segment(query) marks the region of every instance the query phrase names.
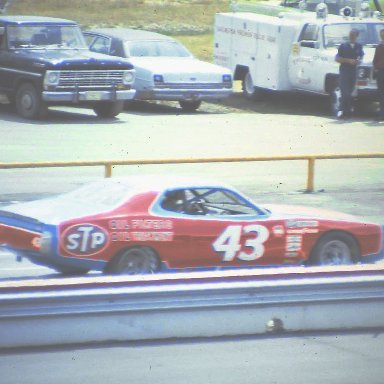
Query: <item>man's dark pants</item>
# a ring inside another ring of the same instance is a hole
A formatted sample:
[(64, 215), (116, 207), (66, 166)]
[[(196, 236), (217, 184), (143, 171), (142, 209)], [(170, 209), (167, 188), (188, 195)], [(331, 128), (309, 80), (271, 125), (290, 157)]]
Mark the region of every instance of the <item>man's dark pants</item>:
[(378, 91), (378, 97), (380, 105), (380, 109), (379, 116), (380, 118), (384, 118), (384, 69), (379, 69), (377, 72), (376, 76)]
[(352, 93), (354, 89), (356, 81), (356, 70), (353, 66), (353, 68), (344, 68), (340, 70), (340, 79), (341, 101), (341, 109), (343, 113), (343, 116), (349, 116), (352, 111)]

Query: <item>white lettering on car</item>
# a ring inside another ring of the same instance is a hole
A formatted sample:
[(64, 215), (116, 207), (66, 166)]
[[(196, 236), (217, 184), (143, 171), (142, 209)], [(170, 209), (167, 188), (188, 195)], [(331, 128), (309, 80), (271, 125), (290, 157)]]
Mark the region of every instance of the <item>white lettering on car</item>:
[[(263, 256), (265, 250), (264, 243), (269, 237), (269, 231), (266, 227), (256, 224), (244, 226), (236, 225), (228, 226), (218, 237), (212, 244), (213, 249), (217, 252), (223, 253), (223, 261), (228, 262), (232, 261), (236, 258), (243, 261), (253, 261)], [(241, 235), (253, 234), (254, 238), (247, 238), (244, 244), (241, 244)], [(244, 247), (252, 250), (250, 252), (240, 251)]]

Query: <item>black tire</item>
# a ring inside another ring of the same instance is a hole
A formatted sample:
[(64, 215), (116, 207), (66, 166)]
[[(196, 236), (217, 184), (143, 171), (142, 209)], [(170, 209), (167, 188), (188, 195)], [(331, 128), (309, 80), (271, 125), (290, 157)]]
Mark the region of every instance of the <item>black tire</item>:
[(199, 100), (197, 101), (181, 100), (179, 102), (180, 107), (186, 112), (194, 112), (200, 107), (201, 103), (201, 101)]
[(339, 117), (339, 112), (343, 111), (342, 110), (341, 105), (341, 90), (339, 85), (336, 81), (332, 88), (330, 94), (330, 107), (332, 116), (337, 117)]
[(116, 256), (115, 256), (105, 271), (108, 273), (120, 275), (152, 274), (157, 272), (160, 267), (160, 263), (158, 258), (155, 252), (151, 249), (147, 247), (135, 247), (124, 250)]
[(243, 94), (247, 99), (254, 100), (261, 100), (264, 94), (264, 90), (262, 88), (258, 87), (255, 86), (251, 75), (249, 71), (245, 74), (245, 75), (242, 82), (242, 88)]
[(89, 271), (89, 269), (76, 268), (70, 267), (55, 267), (55, 270), (60, 273), (66, 276), (78, 276), (87, 274)]
[(42, 100), (41, 95), (33, 84), (29, 83), (21, 84), (17, 90), (15, 97), (15, 104), (17, 113), (24, 118), (33, 120), (42, 119), (46, 116), (47, 111), (47, 107), (46, 103)]
[(309, 264), (312, 265), (318, 265), (322, 266), (327, 265), (348, 265), (357, 263), (360, 259), (361, 256), (359, 247), (355, 239), (349, 234), (341, 232), (333, 232), (325, 235), (317, 242), (311, 253)]
[(93, 106), (93, 109), (97, 116), (101, 118), (111, 118), (115, 117), (124, 110), (124, 101), (117, 101), (115, 102), (102, 102), (98, 103)]

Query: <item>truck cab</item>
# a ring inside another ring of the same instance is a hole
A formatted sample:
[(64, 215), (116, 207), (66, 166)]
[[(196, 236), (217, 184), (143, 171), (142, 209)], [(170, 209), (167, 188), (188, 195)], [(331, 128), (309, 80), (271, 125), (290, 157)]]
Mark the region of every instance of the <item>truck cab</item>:
[(47, 17), (25, 16), (0, 16), (0, 94), (14, 104), (19, 115), (28, 119), (36, 119), (43, 118), (49, 105), (83, 105), (93, 108), (97, 115), (101, 117), (113, 117), (123, 110), (124, 100), (132, 99), (136, 92), (131, 88), (134, 80), (134, 72), (133, 65), (126, 60), (101, 54), (90, 52), (79, 27), (74, 21)]

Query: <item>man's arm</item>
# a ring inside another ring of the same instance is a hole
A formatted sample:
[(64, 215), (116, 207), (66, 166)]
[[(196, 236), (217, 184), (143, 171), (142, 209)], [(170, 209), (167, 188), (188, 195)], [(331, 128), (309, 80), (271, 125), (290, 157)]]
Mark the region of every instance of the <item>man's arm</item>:
[(338, 54), (337, 54), (335, 58), (335, 61), (341, 64), (357, 65), (359, 61), (358, 59), (352, 59), (343, 57)]

